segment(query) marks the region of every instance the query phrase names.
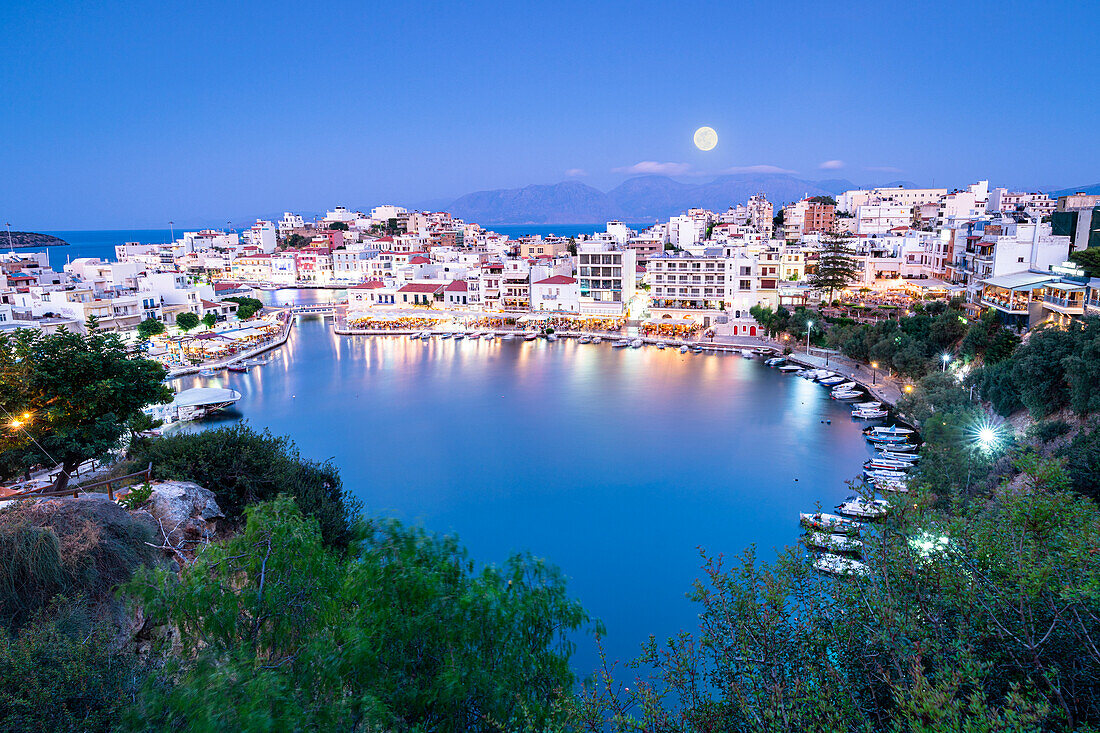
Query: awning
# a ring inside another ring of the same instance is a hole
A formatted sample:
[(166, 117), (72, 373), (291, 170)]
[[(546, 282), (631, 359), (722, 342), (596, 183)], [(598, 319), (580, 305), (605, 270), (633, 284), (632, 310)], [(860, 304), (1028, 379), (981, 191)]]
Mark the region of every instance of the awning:
[(983, 285), (987, 285), (1012, 290), (1029, 291), (1049, 284), (1057, 280), (1054, 276), (1030, 272), (1020, 272), (991, 278), (981, 281)]
[(1080, 284), (1062, 282), (1053, 282), (1046, 285), (1046, 287), (1062, 291), (1079, 291), (1084, 290), (1087, 286)]

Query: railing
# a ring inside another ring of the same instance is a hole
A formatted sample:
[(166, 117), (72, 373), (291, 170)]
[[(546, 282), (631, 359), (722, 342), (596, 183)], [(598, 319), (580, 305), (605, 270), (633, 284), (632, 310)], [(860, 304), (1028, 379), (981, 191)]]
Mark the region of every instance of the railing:
[(1043, 298), (1044, 303), (1050, 304), (1061, 308), (1070, 309), (1083, 309), (1084, 304), (1082, 300), (1059, 297), (1048, 295)]
[(90, 483), (71, 486), (61, 491), (45, 490), (32, 490), (4, 498), (9, 499), (32, 497), (36, 498), (43, 497), (65, 497), (72, 495), (75, 499), (81, 493), (92, 493), (91, 490), (106, 486), (108, 498), (114, 502), (116, 490), (130, 486), (140, 483), (147, 483), (152, 481), (152, 463), (149, 463), (146, 469), (134, 473)]

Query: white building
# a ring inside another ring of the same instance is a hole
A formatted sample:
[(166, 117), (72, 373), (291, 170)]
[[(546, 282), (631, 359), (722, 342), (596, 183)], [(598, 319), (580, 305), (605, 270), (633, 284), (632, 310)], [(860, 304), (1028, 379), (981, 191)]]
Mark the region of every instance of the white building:
[(578, 270), (580, 312), (598, 315), (625, 316), (635, 292), (636, 251), (629, 249), (619, 250), (606, 243), (584, 242), (578, 246), (577, 264)]
[(580, 312), (580, 287), (577, 279), (564, 275), (555, 275), (531, 283), (531, 311), (549, 311)]
[(909, 227), (912, 222), (912, 206), (906, 204), (882, 202), (878, 203), (866, 203), (858, 206), (855, 212), (855, 233), (860, 236), (883, 235), (898, 227)]
[(289, 212), (284, 212), (283, 217), (278, 224), (279, 233), (287, 232), (294, 229), (302, 229), (305, 225), (304, 220), (302, 216)]

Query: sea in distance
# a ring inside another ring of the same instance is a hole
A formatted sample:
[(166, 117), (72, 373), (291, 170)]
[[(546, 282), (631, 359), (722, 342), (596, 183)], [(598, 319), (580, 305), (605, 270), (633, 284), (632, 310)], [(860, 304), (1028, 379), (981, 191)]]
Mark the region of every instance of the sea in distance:
[[(478, 562), (502, 562), (515, 551), (528, 551), (562, 568), (570, 592), (607, 625), (605, 645), (610, 661), (634, 658), (651, 633), (661, 640), (682, 630), (696, 630), (699, 608), (687, 599), (693, 579), (701, 577), (699, 549), (732, 557), (755, 545), (761, 559), (774, 559), (776, 550), (798, 542), (798, 512), (831, 507), (851, 493), (845, 483), (859, 472), (870, 452), (846, 404), (833, 401), (822, 386), (734, 354), (680, 354), (677, 349), (620, 349), (571, 341), (412, 341), (405, 337), (339, 337), (318, 317), (301, 318), (286, 345), (270, 353), (270, 362), (247, 373), (176, 379), (175, 387), (225, 386), (243, 393), (233, 412), (190, 429), (204, 429), (238, 419), (292, 438), (308, 459), (333, 459), (346, 485), (372, 515), (397, 517), (435, 532), (456, 534)], [(339, 291), (281, 291), (262, 294), (282, 304), (339, 297)], [(573, 666), (582, 677), (599, 663), (593, 639), (581, 636)]]
[[(93, 257), (112, 261), (115, 257), (115, 245), (131, 242), (147, 243), (167, 243), (172, 241), (173, 235), (178, 238), (184, 231), (195, 231), (198, 227), (179, 227), (175, 229), (53, 231), (41, 232), (62, 238), (69, 246), (47, 247), (51, 267), (59, 272), (68, 260), (86, 257)], [(604, 226), (597, 224), (566, 224), (562, 225), (501, 225), (488, 228), (501, 234), (505, 234), (512, 238), (532, 234), (543, 235), (576, 236), (605, 230)], [(631, 228), (638, 229), (650, 226), (649, 224), (628, 224)]]

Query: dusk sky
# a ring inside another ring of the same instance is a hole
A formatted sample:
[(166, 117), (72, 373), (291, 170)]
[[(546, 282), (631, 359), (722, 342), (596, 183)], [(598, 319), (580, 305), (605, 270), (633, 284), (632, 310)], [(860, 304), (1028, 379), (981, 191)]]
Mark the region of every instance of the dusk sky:
[[(870, 2), (658, 3), (586, 2), (529, 3), (5, 3), (0, 9), (0, 83), (5, 111), (0, 116), (0, 217), (15, 229), (136, 228), (234, 220), (292, 210), (314, 211), (341, 204), (358, 209), (388, 202), (411, 206), (479, 190), (576, 179), (605, 190), (637, 172), (663, 172), (693, 181), (728, 170), (786, 170), (808, 179), (845, 178), (862, 185), (900, 179), (951, 187), (987, 177), (993, 186), (1062, 188), (1100, 182), (1100, 102), (1095, 75), (1100, 65), (1100, 8), (1095, 1), (1057, 3), (991, 2), (907, 3)], [(692, 133), (703, 124), (718, 131), (718, 147), (704, 154), (693, 146)]]

